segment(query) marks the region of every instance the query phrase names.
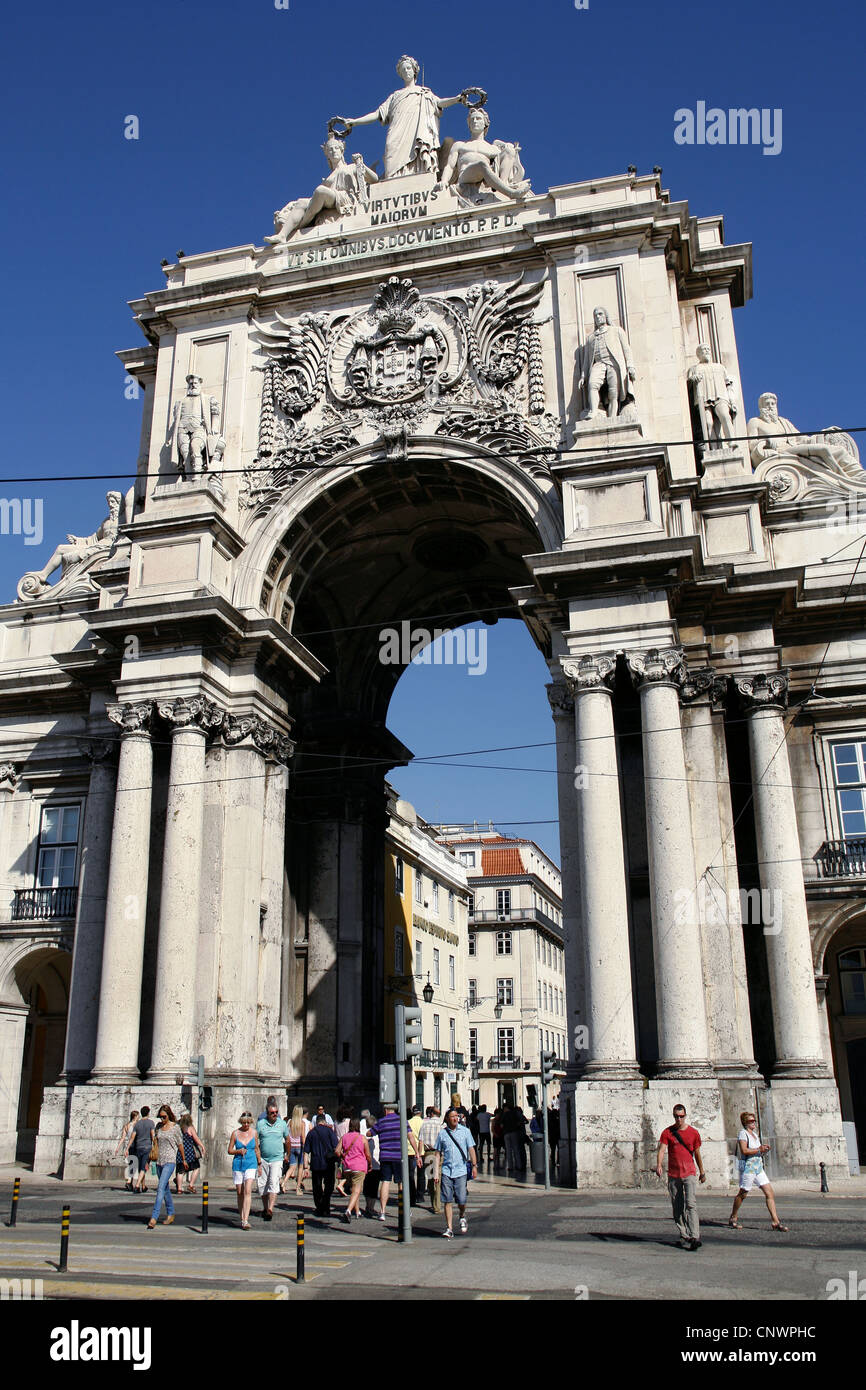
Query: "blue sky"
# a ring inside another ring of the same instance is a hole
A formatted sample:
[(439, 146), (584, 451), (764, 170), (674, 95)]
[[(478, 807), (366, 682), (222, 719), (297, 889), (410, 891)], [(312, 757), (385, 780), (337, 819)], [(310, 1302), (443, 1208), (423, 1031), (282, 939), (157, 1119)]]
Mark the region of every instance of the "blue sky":
[[(493, 135), (519, 141), (534, 188), (660, 164), (672, 198), (687, 200), (694, 215), (725, 214), (727, 240), (754, 242), (755, 297), (735, 318), (748, 412), (762, 389), (778, 391), (781, 411), (803, 429), (862, 423), (863, 216), (862, 5), (778, 0), (641, 4), (594, 0), (581, 12), (568, 0), (478, 7), (442, 0), (433, 5), (292, 1), (286, 12), (267, 0), (154, 0), (136, 7), (82, 1), (17, 8), (4, 19), (6, 63), (1, 101), (3, 138), (3, 478), (129, 471), (137, 455), (140, 406), (124, 399), (122, 369), (112, 354), (139, 341), (126, 301), (162, 284), (160, 258), (255, 241), (270, 230), (273, 207), (314, 187), (324, 166), (320, 148), (329, 115), (364, 115), (395, 88), (394, 60), (405, 50), (424, 62), (425, 81), (444, 96), (477, 82), (488, 90)], [(395, 695), (390, 724), (420, 754), (550, 739), (541, 660), (517, 624), (503, 623), (489, 634), (489, 657), (507, 679), (474, 679), (451, 667), (410, 669)], [(417, 770), (394, 778), (428, 816), (545, 819), (556, 815), (551, 775)], [(67, 530), (89, 533), (103, 517), (106, 482), (0, 486), (0, 497), (43, 497), (45, 543), (25, 548), (22, 537), (0, 536), (0, 592), (11, 600), (18, 576), (43, 560)], [(782, 109), (782, 153), (765, 157), (759, 147), (690, 147), (674, 144), (674, 111), (706, 105)], [(382, 154), (383, 131), (359, 130), (356, 145), (372, 160)], [(458, 108), (443, 117), (443, 134), (460, 134), (464, 112)], [(124, 117), (139, 117), (140, 139), (124, 140)]]

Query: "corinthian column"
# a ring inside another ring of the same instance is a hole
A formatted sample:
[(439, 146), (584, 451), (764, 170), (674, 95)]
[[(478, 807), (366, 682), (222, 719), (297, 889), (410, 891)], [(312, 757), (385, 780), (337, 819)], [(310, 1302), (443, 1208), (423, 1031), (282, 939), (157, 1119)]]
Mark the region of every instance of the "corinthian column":
[(629, 917), (621, 813), (619, 777), (612, 707), (612, 683), (616, 661), (611, 655), (562, 660), (562, 670), (575, 703), (575, 830), (579, 883), (580, 916), (585, 947), (588, 1039), (587, 1059), (581, 1073), (590, 1079), (637, 1077), (629, 934)]
[(749, 714), (748, 726), (759, 872), (765, 915), (765, 933), (777, 1058), (773, 1078), (825, 1076), (827, 1071), (822, 1058), (821, 1038), (799, 838), (783, 715), (787, 701), (788, 673), (776, 672), (735, 679), (736, 687)]
[(133, 1083), (138, 1080), (138, 1049), (149, 858), (150, 818), (152, 794), (152, 751), (149, 730), (152, 708), (150, 703), (114, 705), (107, 707), (108, 718), (122, 729), (110, 855), (101, 977), (99, 1017), (93, 1078), (118, 1083)]
[(682, 651), (672, 648), (629, 653), (626, 660), (640, 695), (645, 787), (646, 821), (659, 1045), (659, 1073), (700, 1077), (709, 1072), (708, 1042), (695, 867), (678, 690), (686, 675)]
[(201, 883), (201, 853), (204, 798), (206, 729), (221, 721), (224, 714), (199, 696), (157, 704), (159, 716), (172, 727), (171, 756), (162, 872), (152, 1053), (149, 1080), (172, 1081), (177, 1073), (186, 1073), (192, 1048)]

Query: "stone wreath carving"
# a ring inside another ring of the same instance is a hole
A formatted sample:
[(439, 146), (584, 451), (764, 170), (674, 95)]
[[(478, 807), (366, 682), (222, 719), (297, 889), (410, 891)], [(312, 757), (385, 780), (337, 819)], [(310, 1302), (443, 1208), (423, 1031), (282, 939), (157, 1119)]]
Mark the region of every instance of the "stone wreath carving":
[(427, 425), (427, 432), (488, 441), (513, 456), (556, 448), (560, 424), (545, 412), (545, 394), (539, 326), (535, 316), (544, 291), (544, 282), (502, 284), (491, 279), (457, 294), (423, 296), (410, 278), (392, 277), (380, 285), (368, 309), (354, 314), (304, 314), (294, 322), (278, 313), (271, 325), (253, 325), (265, 358), (257, 458), (245, 477), (241, 505), (260, 507), (312, 469), (334, 465), (349, 449), (378, 439), (387, 458), (406, 459), (409, 438)]

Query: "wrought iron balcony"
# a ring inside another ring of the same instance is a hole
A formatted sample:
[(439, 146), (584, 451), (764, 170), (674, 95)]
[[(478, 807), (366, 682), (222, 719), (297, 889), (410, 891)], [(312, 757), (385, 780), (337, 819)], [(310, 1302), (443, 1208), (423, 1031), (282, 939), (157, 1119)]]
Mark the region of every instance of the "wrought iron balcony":
[(815, 857), (820, 869), (821, 878), (837, 878), (855, 876), (866, 876), (866, 838), (841, 840), (828, 840), (821, 847)]
[(488, 1058), (486, 1070), (501, 1071), (509, 1071), (522, 1070), (522, 1066), (520, 1057), (508, 1057), (502, 1058), (493, 1056)]
[(556, 932), (561, 935), (562, 929), (555, 920), (542, 910), (534, 908), (514, 908), (502, 913), (492, 909), (476, 909), (469, 913), (469, 922), (476, 924), (539, 922), (549, 926)]
[(429, 1067), (444, 1070), (460, 1071), (464, 1069), (464, 1055), (459, 1052), (451, 1053), (447, 1051), (424, 1049), (417, 1061), (416, 1066), (424, 1068)]
[(77, 902), (77, 887), (38, 887), (34, 888), (15, 890), (10, 918), (13, 922), (26, 921), (44, 921), (75, 918)]

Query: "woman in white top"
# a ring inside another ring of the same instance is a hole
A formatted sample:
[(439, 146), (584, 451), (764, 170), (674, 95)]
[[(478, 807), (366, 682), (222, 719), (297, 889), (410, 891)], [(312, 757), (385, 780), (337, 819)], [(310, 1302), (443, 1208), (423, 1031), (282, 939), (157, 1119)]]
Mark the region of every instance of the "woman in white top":
[(739, 1191), (736, 1195), (728, 1225), (736, 1230), (742, 1228), (737, 1216), (740, 1206), (754, 1185), (758, 1186), (764, 1195), (774, 1231), (786, 1232), (789, 1228), (781, 1223), (776, 1208), (773, 1190), (763, 1166), (763, 1155), (769, 1151), (769, 1145), (762, 1143), (756, 1127), (755, 1114), (747, 1111), (740, 1114), (742, 1128), (738, 1136)]

